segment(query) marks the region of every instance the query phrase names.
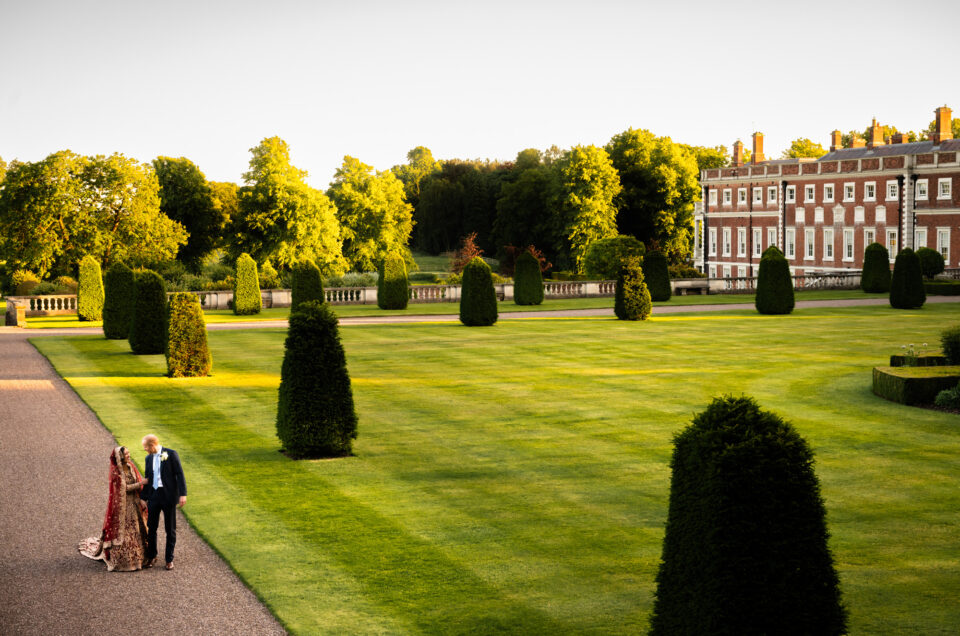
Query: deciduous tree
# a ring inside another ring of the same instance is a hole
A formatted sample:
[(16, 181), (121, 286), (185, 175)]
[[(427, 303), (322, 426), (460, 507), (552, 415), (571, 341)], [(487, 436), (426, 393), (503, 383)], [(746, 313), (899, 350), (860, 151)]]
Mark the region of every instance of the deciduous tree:
[(435, 160), (430, 149), (423, 146), (417, 146), (407, 153), (407, 164), (394, 166), (391, 170), (403, 184), (406, 201), (414, 207), (420, 202), (420, 185), (423, 179), (439, 170), (441, 166), (441, 162)]
[(818, 158), (828, 153), (822, 145), (807, 138), (799, 138), (792, 141), (790, 147), (782, 153), (782, 158)]

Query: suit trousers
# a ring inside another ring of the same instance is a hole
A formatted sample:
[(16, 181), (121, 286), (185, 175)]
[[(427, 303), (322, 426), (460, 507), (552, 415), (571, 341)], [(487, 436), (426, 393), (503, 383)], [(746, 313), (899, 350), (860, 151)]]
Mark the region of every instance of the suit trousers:
[(176, 541), (176, 512), (177, 498), (168, 504), (164, 490), (160, 488), (153, 492), (148, 502), (148, 518), (147, 522), (148, 532), (146, 551), (145, 555), (148, 560), (154, 558), (158, 555), (157, 541), (158, 525), (161, 512), (163, 513), (165, 533), (166, 535), (165, 560), (168, 564), (173, 561)]

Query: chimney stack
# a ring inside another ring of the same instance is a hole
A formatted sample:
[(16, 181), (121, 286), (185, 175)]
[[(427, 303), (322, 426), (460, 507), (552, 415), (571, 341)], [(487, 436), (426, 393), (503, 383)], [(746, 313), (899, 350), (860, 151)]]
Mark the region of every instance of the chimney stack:
[(908, 143), (909, 138), (907, 134), (905, 133), (898, 132), (891, 137), (891, 144), (899, 144)]
[(945, 105), (935, 110), (935, 131), (931, 136), (931, 140), (934, 145), (938, 145), (942, 142), (953, 138), (952, 129), (952, 110)]
[(884, 145), (883, 127), (878, 124), (875, 117), (870, 130), (870, 139), (867, 145), (870, 148)]
[(851, 148), (863, 148), (866, 144), (864, 140), (853, 132), (851, 140)]
[(743, 165), (743, 146), (742, 141), (738, 140), (733, 144), (733, 148), (732, 165), (735, 167), (739, 167)]
[(765, 158), (763, 152), (763, 133), (755, 132), (753, 135), (753, 146), (751, 158), (751, 164), (756, 164), (764, 162)]
[(837, 150), (842, 148), (842, 134), (840, 130), (834, 130), (831, 134), (831, 139), (830, 152)]

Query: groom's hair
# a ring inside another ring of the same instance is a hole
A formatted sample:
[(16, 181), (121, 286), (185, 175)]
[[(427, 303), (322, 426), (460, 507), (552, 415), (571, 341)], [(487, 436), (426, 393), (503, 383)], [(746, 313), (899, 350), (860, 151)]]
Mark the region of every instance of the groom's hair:
[(141, 444), (144, 445), (150, 444), (151, 445), (159, 445), (159, 440), (157, 436), (153, 434), (148, 434), (142, 438)]

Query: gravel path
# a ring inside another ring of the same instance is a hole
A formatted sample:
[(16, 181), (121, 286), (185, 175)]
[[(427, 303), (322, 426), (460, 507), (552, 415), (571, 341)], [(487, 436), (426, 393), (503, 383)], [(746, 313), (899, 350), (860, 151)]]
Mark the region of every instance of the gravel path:
[[(0, 634), (237, 634), (284, 634), (284, 630), (211, 548), (199, 538), (179, 512), (176, 568), (169, 572), (160, 567), (132, 573), (108, 573), (104, 564), (82, 557), (75, 548), (79, 540), (99, 533), (107, 500), (106, 479), (109, 455), (116, 443), (95, 416), (25, 338), (40, 335), (37, 330), (3, 329), (0, 335), (0, 541), (5, 553), (0, 560)], [(189, 484), (189, 457), (184, 457), (186, 476)], [(134, 456), (142, 460), (143, 451), (137, 448)], [(162, 555), (163, 530), (161, 525), (159, 542)]]

